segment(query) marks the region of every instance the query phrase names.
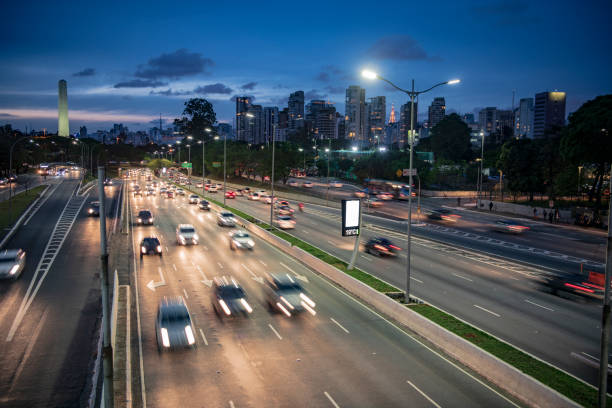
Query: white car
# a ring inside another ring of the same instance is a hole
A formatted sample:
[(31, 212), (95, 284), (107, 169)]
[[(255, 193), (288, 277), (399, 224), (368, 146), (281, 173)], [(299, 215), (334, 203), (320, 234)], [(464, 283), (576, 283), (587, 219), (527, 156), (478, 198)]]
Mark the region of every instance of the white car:
[(194, 226), (190, 224), (179, 224), (176, 230), (176, 236), (178, 245), (189, 245), (187, 244), (197, 245), (199, 241), (199, 237), (195, 230)]
[(185, 195), (185, 191), (182, 189), (177, 189), (176, 192), (177, 195), (181, 195), (183, 196)]
[(329, 183), (330, 187), (339, 188), (340, 188), (344, 185), (338, 181), (332, 181)]
[(238, 230), (230, 233), (230, 248), (233, 250), (240, 249), (244, 249), (253, 250), (254, 246), (254, 241), (246, 231), (242, 230)]
[(313, 183), (311, 182), (305, 182), (301, 185), (305, 188), (311, 188), (313, 187)]
[[(272, 202), (272, 196), (267, 194), (265, 195), (261, 195), (260, 197), (260, 201), (266, 204), (271, 204)], [(278, 197), (275, 196), (274, 198), (274, 202), (276, 202), (278, 201)]]
[(209, 193), (217, 193), (218, 191), (218, 189), (216, 185), (211, 185), (208, 190)]
[(21, 249), (9, 249), (0, 251), (0, 279), (17, 279), (22, 272), (25, 266), (26, 257), (26, 253)]
[(294, 187), (298, 187), (298, 183), (295, 181), (291, 181), (287, 183), (289, 184), (287, 185)]
[(259, 193), (255, 192), (253, 192), (249, 194), (247, 198), (248, 198), (248, 200), (258, 201), (260, 198)]
[(223, 212), (219, 213), (217, 217), (217, 222), (219, 226), (228, 227), (235, 227), (236, 225), (236, 220), (235, 216), (231, 212), (223, 211)]
[(199, 196), (194, 194), (193, 194), (189, 196), (189, 203), (192, 204), (198, 204), (199, 200)]
[(282, 229), (294, 229), (296, 224), (294, 219), (292, 217), (288, 216), (278, 216), (274, 221), (274, 225)]
[(393, 195), (391, 193), (383, 192), (382, 192), (377, 195), (377, 197), (378, 199), (387, 201), (393, 199)]

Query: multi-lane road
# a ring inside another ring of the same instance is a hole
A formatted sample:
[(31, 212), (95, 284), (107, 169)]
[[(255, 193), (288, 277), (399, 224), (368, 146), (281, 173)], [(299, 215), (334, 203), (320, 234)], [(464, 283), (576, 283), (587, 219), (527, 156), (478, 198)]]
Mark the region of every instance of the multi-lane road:
[[(146, 406), (208, 406), (223, 407), (298, 406), (347, 407), (352, 406), (479, 406), (511, 406), (511, 402), (379, 315), (300, 264), (257, 238), (254, 252), (236, 252), (229, 250), (228, 230), (217, 225), (214, 213), (202, 212), (183, 197), (168, 199), (156, 196), (130, 198), (130, 212), (134, 218), (137, 210), (147, 208), (155, 214), (154, 226), (133, 226), (132, 235), (135, 254), (142, 237), (155, 235), (162, 241), (164, 257), (150, 256), (134, 260), (136, 293), (141, 329), (137, 336), (143, 350), (135, 366), (142, 364), (143, 386), (133, 391), (135, 401), (146, 401)], [(191, 311), (197, 337), (197, 349), (158, 353), (154, 323), (158, 305), (163, 298), (182, 296)], [(289, 274), (304, 281), (304, 285), (317, 305), (317, 314), (290, 319), (268, 311), (264, 304), (261, 280), (267, 273)], [(222, 276), (232, 276), (244, 286), (254, 310), (250, 317), (221, 322), (211, 307), (209, 280)], [(175, 228), (180, 223), (193, 223), (200, 237), (200, 245), (184, 247), (176, 245)]]

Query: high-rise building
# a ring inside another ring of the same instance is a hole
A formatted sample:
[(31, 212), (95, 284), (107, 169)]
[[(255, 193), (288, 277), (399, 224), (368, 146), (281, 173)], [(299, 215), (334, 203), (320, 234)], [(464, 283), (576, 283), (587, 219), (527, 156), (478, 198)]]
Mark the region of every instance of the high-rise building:
[(553, 92), (542, 92), (535, 95), (533, 130), (533, 138), (540, 138), (545, 137), (548, 133), (556, 127), (561, 127), (565, 125), (565, 116), (566, 96), (565, 92)]
[(69, 129), (68, 108), (67, 93), (67, 82), (63, 79), (58, 82), (58, 136), (68, 137), (70, 132)]
[[(397, 142), (400, 148), (409, 143), (409, 139), (408, 136), (410, 131), (411, 125), (411, 115), (410, 117), (411, 109), (411, 103), (410, 101), (405, 104), (401, 106), (400, 110), (399, 133), (399, 138)], [(415, 131), (417, 130), (418, 102), (414, 102), (413, 118), (413, 126)]]
[(288, 127), (290, 132), (295, 131), (295, 130), (304, 126), (304, 92), (300, 90), (290, 94), (288, 101), (288, 112), (289, 116), (288, 121)]
[(252, 118), (246, 115), (250, 109), (251, 103), (251, 98), (247, 96), (241, 97), (236, 97), (236, 118), (235, 122), (236, 132), (236, 140), (239, 141), (252, 142), (248, 139), (250, 139), (250, 127)]
[(346, 134), (345, 129), (345, 117), (341, 114), (338, 112), (336, 112), (336, 117), (335, 115), (336, 123), (336, 134), (338, 139), (344, 139)]
[(473, 113), (467, 113), (462, 116), (462, 120), (468, 125), (476, 123), (475, 122), (475, 118)]
[(346, 89), (345, 110), (345, 138), (357, 142), (360, 147), (367, 137), (366, 117), (365, 90), (359, 86), (351, 85)]
[(312, 129), (316, 137), (320, 139), (333, 139), (337, 138), (336, 113), (336, 109), (332, 104), (322, 100), (312, 100), (306, 107), (306, 119), (311, 123)]
[(279, 140), (278, 134), (278, 130), (279, 112), (278, 107), (264, 107), (263, 112), (263, 136), (266, 143), (270, 143), (273, 139), (277, 141)]
[(391, 124), (397, 122), (395, 112), (394, 105), (392, 104), (391, 112), (390, 113), (389, 124)]
[(444, 119), (446, 106), (445, 105), (445, 97), (436, 97), (432, 102), (429, 108), (428, 115), (429, 128), (435, 127), (440, 121)]
[(233, 136), (232, 133), (232, 126), (228, 123), (219, 123), (217, 127), (218, 131), (218, 133), (221, 139), (226, 138), (229, 140), (231, 140)]
[(88, 136), (87, 127), (85, 126), (81, 126), (79, 132), (79, 138), (82, 139), (87, 138)]
[(253, 144), (262, 144), (267, 142), (264, 138), (264, 120), (263, 109), (261, 105), (256, 105), (254, 104), (249, 107), (248, 113), (252, 115), (249, 119), (249, 123), (248, 136), (247, 142)]
[(496, 107), (487, 107), (480, 110), (479, 113), (479, 121), (480, 129), (488, 134), (492, 133), (496, 131), (496, 117), (497, 111)]
[(521, 98), (520, 100), (518, 110), (517, 108), (515, 112), (514, 123), (514, 136), (518, 138), (533, 138), (533, 125), (534, 103), (534, 98)]
[(386, 96), (378, 96), (369, 99), (370, 102), (367, 104), (368, 112), (368, 128), (369, 134), (368, 136), (370, 144), (380, 144), (384, 143), (385, 135), (386, 107)]

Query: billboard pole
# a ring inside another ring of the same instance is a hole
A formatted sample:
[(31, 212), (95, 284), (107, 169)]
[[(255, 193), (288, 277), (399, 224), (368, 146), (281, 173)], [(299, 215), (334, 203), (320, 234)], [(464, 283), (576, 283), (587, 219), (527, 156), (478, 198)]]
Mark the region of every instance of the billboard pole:
[[(360, 241), (360, 228), (362, 220), (361, 201), (362, 200), (342, 200), (342, 235), (345, 236), (355, 235), (355, 242), (353, 251), (350, 262), (347, 268), (348, 270), (352, 270), (355, 264), (357, 255), (359, 251)], [(347, 202), (356, 202), (358, 203), (358, 209), (359, 213), (358, 218), (358, 225), (356, 226), (352, 225), (346, 226), (347, 216)]]

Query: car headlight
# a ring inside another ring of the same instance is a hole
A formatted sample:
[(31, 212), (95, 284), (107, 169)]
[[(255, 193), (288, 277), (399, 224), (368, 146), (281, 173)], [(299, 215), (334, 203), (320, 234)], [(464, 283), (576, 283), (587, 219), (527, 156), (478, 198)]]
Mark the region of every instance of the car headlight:
[(166, 347), (170, 347), (168, 332), (166, 328), (161, 328), (162, 342), (163, 346)]
[(158, 252), (160, 252), (161, 254), (162, 249), (161, 245), (159, 245), (156, 247), (157, 251)]
[(149, 220), (149, 222), (153, 222), (153, 218), (151, 218), (153, 217), (149, 218), (148, 222)]
[(225, 300), (220, 299), (219, 302), (225, 314), (229, 316), (230, 314), (231, 316), (231, 312), (227, 305), (224, 301)]
[(300, 293), (300, 298), (308, 304), (309, 306), (314, 308), (316, 306), (315, 302), (314, 302), (307, 296), (303, 293)]
[(142, 222), (142, 219), (141, 218), (137, 218), (137, 222), (140, 223)]
[(193, 334), (192, 329), (190, 325), (186, 325), (188, 326), (185, 326), (185, 331), (189, 346), (195, 343), (195, 339)]
[(142, 253), (146, 253), (147, 252), (147, 248), (144, 246), (142, 246), (141, 249)]
[(248, 313), (252, 313), (253, 309), (252, 308), (243, 297), (242, 299), (241, 297), (240, 301), (241, 303), (247, 311)]
[(90, 208), (88, 211), (90, 215), (91, 214), (93, 213), (93, 209)]
[(19, 264), (16, 264), (10, 269), (9, 274), (11, 275), (15, 275), (19, 268)]
[(250, 246), (254, 246), (254, 241), (250, 239), (247, 241), (248, 246), (249, 245)]
[(200, 240), (199, 239), (199, 236), (196, 234), (193, 235), (193, 240), (196, 241)]

